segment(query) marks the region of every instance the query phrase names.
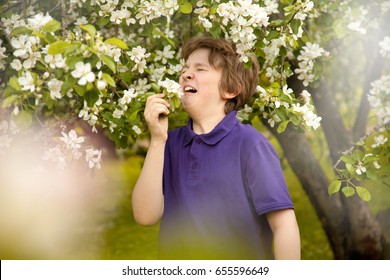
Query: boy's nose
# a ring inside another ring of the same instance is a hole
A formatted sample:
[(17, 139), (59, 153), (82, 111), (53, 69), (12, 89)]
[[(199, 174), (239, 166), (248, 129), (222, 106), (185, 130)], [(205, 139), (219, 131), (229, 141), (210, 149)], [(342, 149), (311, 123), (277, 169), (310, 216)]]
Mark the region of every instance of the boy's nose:
[(193, 79), (193, 75), (192, 72), (188, 71), (186, 71), (186, 72), (182, 74), (183, 79), (188, 80), (189, 80)]

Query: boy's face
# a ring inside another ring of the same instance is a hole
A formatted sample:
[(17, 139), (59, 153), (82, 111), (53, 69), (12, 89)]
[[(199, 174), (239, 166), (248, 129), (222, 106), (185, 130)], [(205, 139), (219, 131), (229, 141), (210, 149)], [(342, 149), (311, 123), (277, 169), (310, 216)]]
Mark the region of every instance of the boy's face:
[(188, 58), (183, 68), (179, 82), (183, 91), (182, 104), (185, 110), (193, 117), (204, 115), (212, 112), (219, 113), (224, 112), (224, 106), (226, 102), (221, 96), (219, 85), (222, 75), (222, 70), (213, 68), (209, 63), (209, 49), (202, 48), (193, 52)]

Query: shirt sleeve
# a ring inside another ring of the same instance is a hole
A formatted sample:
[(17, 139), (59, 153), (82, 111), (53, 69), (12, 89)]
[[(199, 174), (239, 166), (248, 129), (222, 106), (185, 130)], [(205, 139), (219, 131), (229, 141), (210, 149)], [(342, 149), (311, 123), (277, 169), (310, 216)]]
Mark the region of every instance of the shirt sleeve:
[(249, 151), (244, 175), (250, 198), (258, 215), (277, 210), (293, 208), (293, 206), (280, 164), (280, 160), (275, 150), (269, 141), (265, 138), (263, 138), (254, 145)]

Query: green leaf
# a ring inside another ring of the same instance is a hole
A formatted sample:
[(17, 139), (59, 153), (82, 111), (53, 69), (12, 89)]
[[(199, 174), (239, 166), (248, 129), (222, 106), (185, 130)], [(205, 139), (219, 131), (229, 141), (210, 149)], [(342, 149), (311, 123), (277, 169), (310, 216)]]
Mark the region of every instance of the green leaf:
[(85, 88), (81, 86), (75, 84), (74, 86), (73, 84), (73, 88), (79, 96), (84, 96), (85, 92)]
[(113, 73), (116, 73), (116, 64), (113, 58), (109, 56), (103, 54), (102, 53), (101, 58), (104, 63), (105, 64), (110, 68)]
[(156, 28), (157, 29), (153, 29), (153, 35), (161, 36), (162, 37), (174, 48), (175, 48), (175, 44), (173, 40), (168, 37), (165, 33), (160, 30)]
[(117, 38), (113, 37), (114, 38), (110, 38), (106, 40), (105, 39), (105, 43), (114, 45), (122, 49), (127, 50), (128, 48), (127, 44), (123, 41)]
[(358, 195), (362, 200), (366, 201), (370, 201), (371, 199), (371, 195), (368, 189), (365, 189), (367, 188), (357, 186), (356, 189), (356, 191)]
[(36, 30), (35, 29), (32, 33), (32, 36), (40, 37), (39, 38), (47, 43), (47, 40), (44, 34)]
[(11, 77), (9, 81), (9, 85), (14, 89), (18, 91), (21, 91), (22, 90), (17, 77)]
[(94, 26), (89, 24), (85, 25), (80, 25), (80, 28), (84, 30), (90, 34), (92, 38), (94, 38), (96, 34), (96, 30)]
[(87, 103), (88, 107), (93, 107), (96, 102), (99, 98), (99, 92), (95, 89), (91, 89), (93, 90), (86, 91), (84, 95), (84, 97)]
[(75, 42), (71, 43), (69, 47), (63, 52), (63, 56), (67, 56), (72, 53), (78, 53), (80, 50), (80, 48), (82, 44), (81, 42)]
[(337, 180), (333, 180), (335, 181), (332, 181), (328, 187), (328, 194), (331, 195), (335, 193), (339, 192), (339, 191), (341, 187), (341, 181)]
[(129, 121), (133, 122), (137, 117), (140, 110), (141, 109), (134, 111), (128, 118)]
[(286, 121), (282, 121), (279, 125), (277, 129), (277, 132), (280, 133), (284, 132), (287, 126), (290, 121), (288, 120), (284, 120)]
[(98, 29), (101, 29), (107, 25), (109, 22), (110, 24), (110, 18), (108, 17), (102, 17), (100, 18), (99, 18), (95, 24), (100, 28)]
[(293, 19), (290, 24), (291, 27), (294, 34), (298, 34), (299, 28), (301, 25), (301, 20), (295, 19)]
[(356, 174), (356, 172), (354, 166), (351, 164), (347, 163), (346, 166), (346, 168), (351, 176), (357, 175)]
[(266, 38), (269, 42), (270, 41), (274, 39), (279, 38), (281, 33), (280, 32), (275, 30), (271, 30), (268, 34)]
[(32, 116), (28, 111), (22, 110), (17, 115), (13, 117), (13, 119), (19, 128), (24, 129), (25, 129), (31, 126), (32, 122)]
[(128, 137), (124, 136), (122, 136), (121, 138), (120, 136), (119, 143), (119, 148), (126, 149), (128, 146)]
[(70, 45), (70, 43), (61, 41), (58, 41), (51, 44), (50, 45), (48, 49), (48, 54), (53, 55), (59, 54), (65, 51)]
[(61, 88), (62, 92), (67, 92), (75, 85), (77, 81), (74, 77), (70, 76), (66, 78)]
[(55, 20), (51, 20), (43, 26), (42, 31), (48, 33), (57, 31), (61, 29), (61, 23), (59, 21)]
[(3, 109), (6, 108), (10, 107), (14, 102), (14, 101), (18, 99), (18, 96), (16, 95), (11, 95), (4, 99), (2, 106)]
[(189, 2), (185, 2), (182, 4), (180, 4), (179, 9), (181, 13), (186, 14), (190, 14), (192, 12), (193, 8), (191, 3)]
[(347, 33), (345, 26), (345, 24), (343, 20), (339, 19), (333, 23), (333, 30), (334, 30), (336, 35), (338, 39), (345, 37)]
[(219, 38), (221, 35), (222, 31), (220, 27), (220, 26), (214, 24), (211, 28), (210, 31), (209, 31), (213, 38)]
[(355, 194), (355, 189), (353, 187), (347, 186), (345, 187), (344, 187), (341, 189), (343, 193), (346, 197), (349, 197)]
[(26, 27), (22, 26), (18, 27), (17, 27), (11, 31), (13, 32), (10, 33), (10, 37), (19, 36), (17, 35), (26, 34), (31, 34), (32, 32), (32, 30)]
[(49, 110), (52, 109), (55, 103), (55, 102), (51, 97), (49, 92), (43, 92), (43, 99), (45, 104)]
[(360, 161), (362, 161), (365, 155), (365, 153), (363, 151), (359, 150), (354, 150), (353, 155), (355, 158), (356, 159)]
[(66, 63), (69, 68), (71, 69), (75, 69), (75, 64), (80, 61), (83, 61), (83, 58), (82, 57), (74, 56), (68, 56), (66, 59)]
[(108, 84), (113, 87), (117, 86), (116, 85), (115, 81), (111, 76), (106, 73), (103, 73), (102, 75), (103, 81), (104, 79), (107, 83)]
[(353, 164), (355, 163), (355, 159), (351, 156), (346, 154), (344, 156), (343, 154), (340, 158), (340, 160), (346, 163)]
[(269, 26), (270, 27), (278, 27), (284, 25), (284, 20), (278, 19), (280, 20), (275, 20), (270, 23)]

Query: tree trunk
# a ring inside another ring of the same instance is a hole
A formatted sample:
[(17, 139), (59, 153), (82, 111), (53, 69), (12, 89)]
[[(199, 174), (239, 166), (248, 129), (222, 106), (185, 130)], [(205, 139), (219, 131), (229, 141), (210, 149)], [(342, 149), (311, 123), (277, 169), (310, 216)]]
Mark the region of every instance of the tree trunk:
[(345, 223), (341, 201), (338, 196), (329, 196), (327, 190), (329, 182), (325, 175), (316, 158), (312, 152), (308, 143), (303, 134), (296, 131), (292, 127), (288, 126), (286, 130), (282, 134), (278, 134), (274, 128), (269, 128), (278, 140), (291, 167), (298, 178), (304, 190), (308, 196), (322, 224), (336, 259), (343, 259), (346, 255), (345, 240), (346, 232), (344, 227)]
[(383, 258), (382, 251), (382, 236), (380, 227), (378, 223), (371, 213), (369, 208), (365, 202), (356, 197), (346, 198), (341, 194), (329, 196), (327, 190), (329, 182), (312, 151), (303, 134), (299, 133), (293, 127), (287, 127), (286, 131), (282, 134), (278, 134), (275, 129), (269, 128), (277, 138), (292, 169), (299, 179), (315, 210), (321, 222), (329, 241), (334, 254), (335, 259), (379, 259)]
[[(278, 140), (291, 167), (299, 179), (313, 206), (323, 226), (334, 254), (335, 259), (383, 259), (383, 249), (381, 228), (377, 220), (373, 217), (367, 204), (358, 197), (346, 198), (341, 194), (329, 196), (327, 191), (329, 182), (317, 159), (311, 150), (309, 144), (305, 138), (304, 134), (300, 133), (289, 125), (283, 134), (277, 134), (276, 129), (268, 127)], [(322, 82), (318, 88), (310, 90), (318, 113), (322, 118), (322, 128), (328, 144), (330, 157), (335, 165), (342, 151), (347, 150), (353, 138), (352, 133), (347, 130), (344, 125), (336, 104), (326, 83)], [(289, 85), (296, 92), (300, 92), (300, 82), (290, 78)]]

